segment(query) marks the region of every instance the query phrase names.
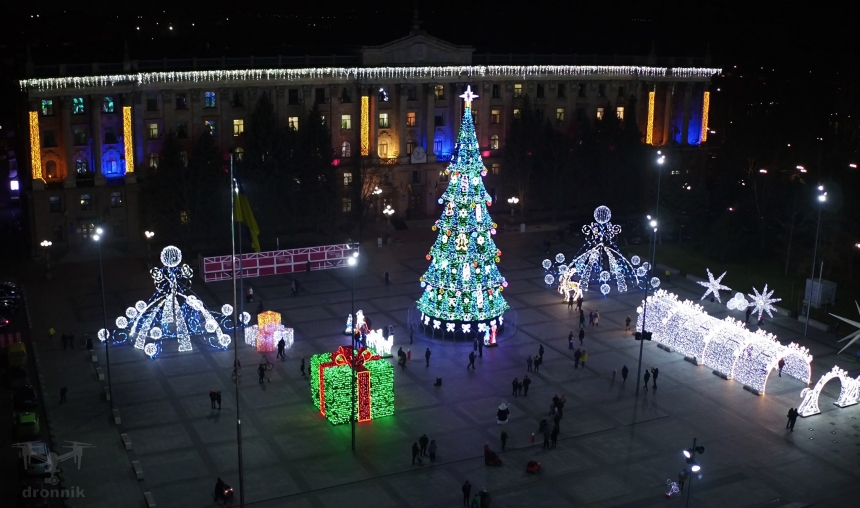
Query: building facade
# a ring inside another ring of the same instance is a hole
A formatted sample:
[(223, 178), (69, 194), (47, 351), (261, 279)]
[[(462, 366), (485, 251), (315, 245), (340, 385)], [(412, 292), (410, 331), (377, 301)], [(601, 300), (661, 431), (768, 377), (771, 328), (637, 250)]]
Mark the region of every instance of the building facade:
[[(221, 150), (243, 156), (243, 132), (257, 101), (264, 93), (272, 100), (281, 123), (300, 130), (315, 103), (331, 131), (332, 147), (343, 184), (342, 211), (353, 211), (351, 185), (355, 152), (387, 167), (381, 202), (392, 205), (399, 217), (436, 216), (436, 201), (445, 188), (443, 170), (453, 151), (463, 106), (459, 96), (468, 84), (479, 96), (473, 104), (477, 134), (488, 171), (487, 188), (493, 195), (501, 172), (506, 132), (527, 94), (536, 109), (560, 127), (613, 114), (623, 119), (635, 103), (635, 114), (646, 143), (659, 146), (669, 143), (698, 145), (707, 141), (710, 80), (721, 70), (699, 65), (674, 66), (674, 60), (648, 57), (571, 57), (515, 55), (474, 55), (473, 48), (449, 44), (416, 29), (406, 37), (381, 46), (363, 48), (358, 62), (345, 57), (291, 59), (280, 57), (268, 58), (135, 62), (82, 69), (55, 67), (50, 75), (20, 81), (29, 99), (31, 197), (30, 201), (34, 249), (43, 238), (71, 252), (84, 246), (96, 227), (107, 227), (109, 243), (133, 245), (144, 241), (139, 224), (139, 186), (137, 176), (158, 165), (165, 132), (174, 131), (182, 143), (185, 154), (192, 154), (193, 144), (203, 132), (216, 137)], [(45, 75), (52, 70), (37, 69), (34, 74)]]

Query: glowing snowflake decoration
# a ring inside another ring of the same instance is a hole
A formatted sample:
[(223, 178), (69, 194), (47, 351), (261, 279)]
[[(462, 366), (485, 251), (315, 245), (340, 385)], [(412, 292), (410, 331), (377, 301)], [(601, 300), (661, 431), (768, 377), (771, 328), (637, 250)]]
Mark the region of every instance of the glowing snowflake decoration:
[(103, 328), (98, 331), (98, 337), (101, 341), (105, 341), (108, 339), (109, 335), (109, 331)]
[(129, 319), (134, 319), (138, 314), (138, 313), (137, 309), (133, 307), (128, 307), (130, 308), (127, 308), (125, 313), (126, 315)]
[(168, 246), (163, 249), (160, 256), (160, 260), (164, 266), (171, 268), (178, 266), (182, 260), (182, 255), (181, 250), (174, 246)]
[(636, 269), (636, 275), (639, 277), (644, 277), (647, 273), (647, 269), (643, 266), (641, 266)]
[(638, 266), (640, 263), (640, 257), (637, 255), (635, 255), (631, 257), (630, 261), (633, 266)]
[(781, 298), (772, 298), (774, 290), (768, 292), (767, 287), (766, 283), (763, 290), (761, 293), (753, 287), (754, 294), (747, 294), (752, 300), (752, 305), (754, 308), (753, 313), (758, 313), (758, 319), (761, 320), (763, 312), (765, 312), (772, 318), (772, 311), (776, 310), (772, 304), (781, 301)]
[(721, 290), (732, 291), (729, 287), (721, 284), (721, 281), (727, 272), (724, 271), (716, 280), (708, 268), (707, 270), (706, 268), (709, 281), (697, 281), (698, 284), (708, 288), (701, 299), (705, 299), (709, 294), (713, 294), (717, 301), (721, 303), (719, 292)]
[(161, 329), (162, 328), (154, 327), (150, 329), (150, 334), (149, 334), (152, 339), (157, 340), (161, 339), (163, 333)]
[[(851, 339), (839, 352), (840, 355), (844, 350), (855, 342), (860, 338), (860, 322), (855, 321), (851, 320), (845, 318), (831, 313), (831, 315), (835, 317), (840, 320), (858, 328), (858, 330), (854, 332), (839, 340), (838, 343), (846, 340)], [(859, 314), (860, 312), (860, 305), (855, 301)]]
[(218, 327), (218, 323), (213, 320), (207, 320), (204, 325), (205, 330), (209, 333), (213, 333)]
[(564, 254), (560, 253), (558, 253), (555, 257), (555, 262), (560, 264), (565, 262), (565, 258)]
[(226, 316), (232, 315), (233, 311), (233, 306), (229, 304), (223, 304), (221, 308), (221, 313)]
[(544, 281), (547, 285), (551, 285), (553, 284), (555, 279), (553, 275), (548, 274), (546, 275), (545, 276)]
[(600, 287), (600, 291), (603, 295), (607, 295), (610, 291), (610, 286), (607, 284), (602, 284)]
[(231, 337), (225, 334), (221, 334), (219, 337), (219, 344), (224, 347), (228, 347), (231, 342)]
[(146, 310), (147, 306), (146, 302), (142, 301), (138, 301), (135, 305), (135, 309), (140, 313)]
[(599, 276), (599, 280), (604, 283), (610, 280), (610, 273), (607, 271), (602, 271)]
[(552, 261), (548, 259), (544, 259), (546, 260), (543, 260), (542, 265), (545, 270), (549, 270), (552, 266)]
[(657, 277), (652, 277), (652, 280), (651, 278), (650, 283), (653, 289), (658, 289), (661, 283), (660, 279)]
[(126, 328), (127, 325), (128, 327), (128, 320), (124, 317), (121, 316), (116, 319), (116, 324), (117, 328), (122, 329)]
[(144, 353), (151, 357), (151, 358), (155, 356), (157, 354), (158, 350), (158, 349), (155, 343), (149, 343), (144, 346)]
[(250, 321), (251, 317), (249, 313), (247, 312), (243, 312), (242, 315), (242, 322), (247, 325)]

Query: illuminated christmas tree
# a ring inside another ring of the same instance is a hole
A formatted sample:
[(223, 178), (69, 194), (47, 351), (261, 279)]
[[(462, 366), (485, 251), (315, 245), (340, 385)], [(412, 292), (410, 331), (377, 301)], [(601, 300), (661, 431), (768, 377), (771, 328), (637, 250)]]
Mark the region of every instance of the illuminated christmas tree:
[(438, 238), (425, 258), (432, 263), (420, 281), (424, 292), (416, 305), (422, 313), (421, 324), (430, 333), (441, 331), (471, 338), (479, 333), (483, 336), (503, 326), (503, 313), (510, 308), (501, 294), (507, 283), (496, 267), (501, 255), (493, 240), (497, 225), (493, 222), (488, 211), (493, 201), (484, 187), (482, 177), (486, 175), (475, 132), (471, 107), (472, 99), (476, 97), (469, 87), (461, 97), (465, 99), (464, 113), (454, 155), (445, 173), (451, 177), (448, 188), (438, 201), (444, 208), (442, 215), (431, 229), (438, 232)]

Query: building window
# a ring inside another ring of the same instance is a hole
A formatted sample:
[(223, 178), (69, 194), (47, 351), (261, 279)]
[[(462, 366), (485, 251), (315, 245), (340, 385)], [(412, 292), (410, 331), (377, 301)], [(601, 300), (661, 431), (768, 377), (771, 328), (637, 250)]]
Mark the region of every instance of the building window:
[(606, 96), (606, 85), (604, 84), (599, 84), (598, 87), (598, 97), (602, 98)]
[(623, 120), (624, 118), (624, 107), (617, 107), (616, 110), (616, 115), (618, 119)]
[(113, 157), (108, 157), (104, 162), (104, 174), (107, 176), (112, 176), (118, 174), (118, 170), (119, 170), (117, 162)]
[(380, 158), (388, 158), (388, 143), (385, 141), (380, 141), (378, 149), (378, 153)]
[(52, 240), (56, 242), (64, 242), (64, 225), (58, 225), (53, 227), (52, 228)]
[(216, 105), (216, 95), (214, 91), (205, 92), (205, 98), (204, 107), (209, 108), (214, 108)]
[(47, 179), (55, 179), (59, 177), (58, 173), (57, 164), (55, 161), (48, 161), (45, 166), (46, 175)]
[(619, 86), (618, 89), (618, 96), (622, 98), (622, 100), (625, 96), (625, 87), (621, 86)]
[(188, 166), (188, 155), (186, 151), (181, 151), (180, 154), (180, 161), (184, 168)]
[(232, 105), (234, 107), (243, 107), (243, 97), (242, 92), (236, 91), (238, 92), (234, 92), (233, 96)]
[(41, 102), (41, 112), (43, 116), (49, 116), (53, 115), (53, 100), (49, 99), (43, 99)]
[(183, 210), (184, 211), (180, 211), (180, 225), (185, 226), (189, 226), (190, 222), (187, 212)]
[(412, 174), (412, 183), (417, 184), (421, 183), (420, 182), (420, 175), (419, 171), (413, 169)]
[(349, 90), (347, 88), (343, 88), (345, 89), (342, 89), (341, 97), (340, 99), (342, 103), (350, 103), (352, 102), (351, 98), (351, 94)]
[(297, 89), (289, 89), (288, 92), (288, 104), (291, 105), (298, 105), (299, 103), (299, 90)]
[(352, 128), (351, 125), (351, 115), (345, 114), (347, 115), (342, 115), (341, 120), (341, 129), (344, 130), (348, 130)]
[(409, 86), (407, 89), (407, 100), (410, 101), (415, 101), (417, 100), (417, 96), (416, 89), (414, 86)]
[(478, 125), (479, 121), (478, 122), (479, 118), (478, 109), (473, 107), (471, 110), (472, 111), (472, 115), (473, 125)]
[(496, 84), (492, 84), (492, 98), (495, 99), (499, 99), (501, 96), (500, 89), (501, 89), (500, 85)]
[(434, 126), (436, 127), (440, 127), (444, 126), (444, 116), (442, 115), (435, 115), (434, 118)]
[(149, 167), (152, 169), (157, 169), (159, 164), (159, 154), (154, 152), (150, 154), (149, 159)]
[(557, 108), (556, 113), (556, 119), (558, 123), (564, 122), (565, 118), (565, 109), (563, 108)]
[(500, 164), (498, 163), (493, 163), (491, 166), (491, 171), (493, 175), (499, 175), (500, 169)]
[(61, 197), (57, 196), (50, 196), (49, 199), (49, 213), (57, 213), (62, 212), (62, 204)]
[(389, 114), (387, 113), (380, 113), (379, 116), (379, 128), (389, 128)]
[(74, 145), (78, 146), (87, 145), (87, 139), (86, 130), (81, 128), (74, 129), (73, 141)]
[(176, 134), (177, 138), (184, 139), (188, 137), (187, 132), (187, 123), (185, 122), (177, 122), (176, 125)]
[(104, 143), (109, 144), (114, 144), (118, 143), (117, 137), (113, 127), (105, 127), (104, 138)]
[(436, 85), (434, 88), (435, 99), (441, 101), (441, 100), (445, 100), (445, 90), (444, 85)]
[(343, 175), (343, 180), (344, 186), (349, 186), (352, 184), (353, 180), (353, 176), (351, 172), (344, 172)]
[(187, 94), (183, 93), (177, 93), (175, 100), (175, 109), (180, 110), (187, 110)]
[(350, 198), (343, 198), (342, 201), (342, 210), (345, 214), (352, 211), (352, 199)]
[(123, 237), (125, 236), (125, 232), (124, 225), (122, 222), (118, 222), (113, 224), (112, 231), (112, 235), (115, 237)]
[(521, 84), (514, 84), (514, 98), (518, 98), (523, 96), (523, 85)]
[(235, 159), (240, 162), (244, 160), (244, 149), (240, 147), (237, 147), (234, 151)]
[(604, 108), (600, 107), (598, 107), (597, 110), (597, 118), (598, 120), (602, 120), (604, 116)]
[(216, 123), (214, 120), (206, 120), (205, 122), (204, 120), (205, 128), (205, 132), (212, 136), (216, 136), (217, 132), (217, 128)]
[(491, 124), (500, 124), (500, 120), (501, 116), (500, 111), (499, 109), (492, 109), (491, 112)]
[(439, 154), (442, 152), (443, 148), (443, 139), (438, 137), (434, 139), (434, 146), (433, 144), (434, 153)]
[(116, 208), (122, 207), (123, 203), (122, 195), (121, 191), (112, 191), (110, 195), (111, 207)]
[(342, 143), (341, 150), (341, 157), (350, 157), (351, 155), (351, 147), (349, 142), (345, 141)]
[(233, 122), (233, 135), (236, 136), (243, 134), (244, 130), (244, 120), (242, 119), (234, 119)]
[(406, 144), (406, 151), (407, 155), (411, 155), (413, 152), (416, 146), (416, 141), (413, 139), (409, 139)]
[(158, 111), (158, 102), (156, 93), (147, 93), (146, 100), (146, 111)]
[(545, 98), (545, 85), (541, 84), (537, 84), (536, 93), (536, 98)]
[(42, 139), (42, 147), (56, 147), (57, 145), (56, 138), (53, 130), (44, 130), (41, 135)]
[(327, 125), (326, 120), (326, 115), (322, 113), (320, 115), (320, 122), (323, 126)]
[(78, 158), (75, 162), (75, 170), (78, 175), (89, 175), (88, 163), (86, 159)]
[(584, 83), (580, 83), (578, 86), (578, 96), (581, 97), (586, 97), (586, 86), (588, 86)]
[(82, 194), (80, 197), (80, 204), (81, 210), (92, 210), (92, 198), (91, 194)]
[(326, 103), (326, 99), (325, 88), (315, 88), (315, 103), (318, 104), (322, 104)]
[(566, 85), (564, 84), (558, 84), (557, 87), (557, 97), (560, 98), (566, 98)]
[(586, 113), (585, 108), (581, 107), (578, 107), (576, 111), (577, 111), (577, 119), (578, 121), (582, 121), (586, 120)]
[(103, 97), (102, 112), (105, 113), (115, 113), (115, 106), (112, 97), (105, 96)]
[(293, 130), (298, 130), (299, 126), (299, 117), (297, 116), (292, 116), (288, 117), (288, 127)]
[(85, 113), (85, 105), (83, 97), (73, 97), (73, 114), (77, 115)]
[(388, 102), (389, 100), (389, 96), (386, 87), (380, 87), (378, 90), (378, 101), (383, 102)]
[(493, 135), (490, 139), (490, 149), (495, 150), (499, 149), (499, 136), (497, 135)]
[(415, 127), (416, 123), (416, 113), (414, 112), (408, 112), (407, 115), (406, 122), (406, 126), (409, 127)]
[(148, 126), (148, 139), (153, 140), (158, 139), (159, 135), (159, 131), (158, 124), (156, 123), (149, 123)]
[(516, 119), (521, 119), (521, 110), (517, 108), (516, 108), (514, 109), (513, 110), (513, 118)]

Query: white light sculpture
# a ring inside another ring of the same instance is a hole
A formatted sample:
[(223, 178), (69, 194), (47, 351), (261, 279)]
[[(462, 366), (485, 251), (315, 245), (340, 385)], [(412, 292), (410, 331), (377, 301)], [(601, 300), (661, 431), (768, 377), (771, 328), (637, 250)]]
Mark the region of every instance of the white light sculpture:
[(713, 294), (717, 301), (721, 303), (719, 292), (721, 290), (732, 291), (729, 287), (721, 284), (721, 281), (727, 272), (724, 271), (716, 280), (708, 268), (707, 270), (706, 268), (709, 281), (697, 281), (698, 284), (708, 288), (701, 299), (707, 298), (708, 294)]
[(802, 390), (800, 396), (803, 400), (797, 410), (799, 416), (804, 417), (812, 416), (820, 413), (819, 402), (820, 393), (827, 382), (834, 378), (839, 378), (841, 386), (839, 398), (833, 404), (839, 407), (845, 407), (856, 404), (860, 401), (860, 376), (855, 379), (850, 378), (846, 371), (835, 365), (831, 371), (824, 374), (812, 389), (807, 387)]
[(750, 304), (746, 300), (743, 293), (737, 292), (726, 304), (728, 309), (742, 311), (746, 309)]
[[(860, 322), (854, 321), (831, 313), (829, 314), (840, 320), (858, 328), (858, 330), (854, 332), (839, 340), (838, 343), (846, 340), (851, 339), (837, 354), (840, 354), (846, 349), (860, 338)], [(860, 305), (855, 301), (859, 314), (860, 312)]]
[(376, 355), (382, 356), (384, 357), (391, 356), (391, 350), (393, 346), (394, 336), (392, 333), (386, 340), (381, 329), (369, 331), (371, 332), (366, 335), (367, 347)]
[(756, 288), (752, 288), (755, 294), (747, 294), (752, 300), (752, 306), (754, 306), (753, 313), (758, 313), (758, 319), (761, 320), (763, 312), (766, 312), (772, 318), (773, 316), (771, 312), (777, 309), (771, 304), (781, 301), (781, 298), (772, 298), (774, 290), (768, 292), (767, 287), (766, 283), (763, 290), (760, 294)]

